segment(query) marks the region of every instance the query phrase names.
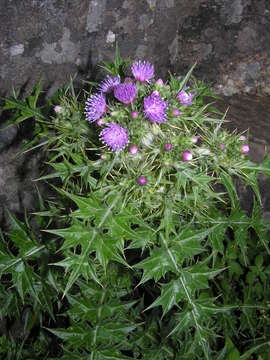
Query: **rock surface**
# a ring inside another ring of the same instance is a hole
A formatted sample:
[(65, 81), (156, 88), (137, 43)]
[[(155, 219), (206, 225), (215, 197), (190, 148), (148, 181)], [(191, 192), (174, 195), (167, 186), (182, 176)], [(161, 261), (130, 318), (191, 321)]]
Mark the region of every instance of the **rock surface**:
[(228, 96), (240, 92), (255, 92), (270, 93), (270, 56), (270, 33), (268, 29), (270, 17), (270, 2), (266, 0), (87, 0), (0, 0), (0, 95), (9, 94), (12, 87), (18, 88), (25, 87), (27, 91), (44, 75), (46, 87), (65, 84), (71, 75), (77, 74), (78, 79), (96, 76), (97, 64), (103, 59), (112, 59), (116, 40), (124, 57), (148, 59), (154, 63), (160, 76), (166, 77), (168, 69), (181, 74), (187, 71), (195, 61), (198, 65), (196, 71), (197, 76), (215, 84), (216, 90)]

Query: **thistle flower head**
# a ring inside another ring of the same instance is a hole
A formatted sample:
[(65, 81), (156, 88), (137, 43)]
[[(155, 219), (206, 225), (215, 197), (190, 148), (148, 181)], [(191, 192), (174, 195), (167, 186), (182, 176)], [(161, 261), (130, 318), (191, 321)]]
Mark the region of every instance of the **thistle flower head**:
[(99, 94), (94, 94), (86, 101), (85, 108), (85, 112), (86, 118), (89, 122), (93, 122), (99, 119), (106, 111), (106, 101), (105, 96), (101, 93), (97, 93)]
[(165, 145), (165, 149), (167, 152), (171, 151), (172, 147), (172, 144), (170, 143), (166, 143)]
[(150, 82), (150, 81), (154, 76), (154, 67), (151, 63), (144, 61), (136, 61), (132, 63), (131, 69), (132, 73), (136, 80), (142, 82)]
[(115, 123), (108, 123), (105, 128), (101, 131), (100, 136), (101, 141), (107, 145), (112, 151), (117, 152), (122, 149), (125, 148), (128, 143), (129, 140), (127, 130), (124, 128)]
[(166, 114), (165, 112), (168, 106), (167, 102), (163, 100), (158, 96), (154, 94), (153, 94), (145, 98), (144, 99), (144, 113), (145, 115), (151, 122), (156, 123), (162, 123), (166, 121)]
[(178, 93), (177, 98), (181, 104), (186, 105), (191, 105), (192, 103), (192, 99), (194, 96), (194, 94), (190, 93), (185, 92), (187, 91), (182, 90)]
[(133, 102), (135, 100), (136, 96), (137, 88), (136, 90), (136, 85), (128, 82), (129, 83), (123, 83), (118, 85), (114, 87), (114, 95), (116, 99), (125, 104), (129, 104)]
[(103, 93), (110, 93), (114, 88), (116, 86), (120, 84), (120, 76), (118, 75), (114, 77), (107, 75), (106, 77), (101, 83), (99, 87), (100, 92)]
[(223, 150), (225, 149), (225, 144), (223, 143), (221, 144), (220, 145), (220, 149)]
[(141, 186), (145, 186), (147, 184), (147, 180), (145, 176), (139, 176), (138, 179), (138, 184)]
[(172, 114), (173, 112), (173, 116), (178, 117), (180, 113), (178, 109), (176, 108), (174, 108)]

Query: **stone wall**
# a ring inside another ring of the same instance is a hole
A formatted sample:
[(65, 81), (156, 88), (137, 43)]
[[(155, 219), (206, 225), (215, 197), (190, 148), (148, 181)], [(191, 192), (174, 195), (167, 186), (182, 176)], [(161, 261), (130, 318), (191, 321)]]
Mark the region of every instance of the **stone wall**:
[(155, 64), (160, 76), (166, 77), (168, 68), (179, 73), (184, 73), (196, 60), (198, 64), (196, 72), (199, 77), (213, 82), (217, 90), (227, 95), (243, 91), (270, 93), (270, 63), (269, 59), (270, 43), (269, 21), (270, 17), (270, 2), (266, 0), (0, 0), (0, 95), (9, 94), (12, 87), (30, 89), (43, 73), (46, 86), (51, 87), (51, 91), (68, 80), (71, 75), (78, 74), (78, 78), (87, 78), (96, 76), (97, 64), (103, 59), (112, 59), (115, 41), (119, 43), (121, 52), (124, 57), (149, 59)]

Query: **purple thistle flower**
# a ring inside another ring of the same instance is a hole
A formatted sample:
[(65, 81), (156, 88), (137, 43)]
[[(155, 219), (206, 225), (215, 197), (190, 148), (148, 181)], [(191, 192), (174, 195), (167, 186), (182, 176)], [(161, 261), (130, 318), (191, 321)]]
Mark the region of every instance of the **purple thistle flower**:
[(114, 95), (116, 99), (125, 104), (129, 104), (133, 102), (135, 100), (136, 96), (137, 89), (135, 84), (129, 83), (124, 83), (117, 85), (114, 89)]
[(166, 121), (166, 114), (165, 112), (168, 106), (167, 102), (163, 100), (158, 96), (154, 94), (153, 94), (145, 98), (144, 99), (144, 113), (145, 115), (151, 122), (156, 123), (162, 123)]
[(129, 141), (128, 134), (126, 129), (119, 126), (118, 124), (114, 123), (108, 123), (105, 128), (101, 131), (100, 136), (101, 141), (107, 145), (112, 151), (117, 152), (122, 149), (127, 145)]
[(131, 69), (132, 73), (136, 80), (142, 82), (150, 82), (150, 81), (154, 76), (154, 67), (151, 63), (144, 61), (136, 61), (132, 63)]
[(174, 108), (173, 111), (173, 115), (176, 117), (178, 117), (180, 113), (178, 109), (176, 108)]
[(105, 93), (110, 93), (114, 88), (116, 86), (120, 84), (120, 76), (118, 75), (114, 77), (107, 75), (106, 77), (101, 83), (99, 87), (100, 92)]
[(193, 136), (191, 139), (191, 141), (195, 144), (198, 142), (199, 138), (198, 136)]
[(186, 91), (182, 90), (178, 93), (177, 98), (181, 104), (186, 105), (191, 105), (192, 103), (192, 99), (194, 96), (194, 94), (185, 92)]
[(106, 101), (105, 96), (101, 93), (97, 94), (95, 94), (90, 97), (86, 102), (85, 107), (85, 113), (86, 117), (89, 122), (93, 122), (99, 119), (106, 111)]
[(220, 149), (223, 150), (225, 149), (225, 144), (223, 143), (221, 144), (220, 145)]
[(172, 147), (172, 144), (170, 143), (166, 143), (165, 145), (165, 149), (167, 152), (171, 151)]
[(139, 176), (138, 179), (138, 184), (141, 186), (145, 186), (147, 184), (147, 180), (145, 176)]

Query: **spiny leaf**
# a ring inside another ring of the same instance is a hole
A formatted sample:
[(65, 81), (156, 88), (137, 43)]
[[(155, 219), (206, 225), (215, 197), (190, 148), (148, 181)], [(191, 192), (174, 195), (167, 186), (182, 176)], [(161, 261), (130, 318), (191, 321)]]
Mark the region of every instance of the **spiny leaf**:
[(153, 278), (154, 278), (155, 282), (156, 282), (162, 277), (169, 271), (175, 271), (175, 269), (171, 262), (171, 260), (165, 251), (161, 248), (155, 248), (151, 253), (151, 255), (139, 263), (135, 265), (135, 268), (143, 269), (144, 271), (143, 275), (138, 286)]
[[(97, 276), (95, 268), (92, 262), (91, 258), (87, 258), (86, 256), (78, 255), (70, 253), (66, 255), (65, 259), (62, 260), (56, 263), (51, 263), (50, 265), (58, 266), (64, 268), (66, 273), (71, 272), (67, 282), (65, 291), (63, 297), (65, 296), (68, 291), (77, 279), (82, 275), (87, 281), (90, 279), (94, 280), (97, 283), (102, 286)], [(82, 259), (83, 256), (83, 261)]]
[(103, 267), (105, 272), (109, 260), (113, 260), (118, 262), (126, 266), (128, 266), (127, 262), (119, 255), (119, 248), (122, 252), (123, 250), (122, 245), (118, 238), (113, 238), (107, 235), (108, 234), (102, 234), (104, 235), (99, 235), (95, 237), (91, 244), (90, 249), (94, 250), (96, 254), (96, 257), (100, 263)]
[[(208, 288), (208, 280), (214, 277), (224, 269), (212, 270), (206, 266), (208, 265), (202, 263), (198, 263), (190, 267), (180, 270), (180, 276), (176, 279), (171, 281), (167, 284), (161, 285), (161, 294), (146, 310), (150, 309), (157, 306), (162, 306), (163, 310), (163, 316), (175, 305), (181, 300), (189, 301), (192, 295), (194, 297), (195, 292), (199, 290)], [(182, 286), (184, 282), (185, 286)]]
[(84, 249), (86, 248), (93, 235), (93, 228), (89, 227), (78, 221), (76, 221), (71, 225), (73, 226), (66, 228), (62, 229), (58, 229), (42, 230), (45, 232), (53, 234), (57, 236), (59, 236), (65, 239), (65, 240), (61, 248), (63, 250), (68, 249), (72, 247), (72, 248), (76, 249), (77, 246), (81, 246), (83, 250)]
[(259, 238), (259, 239), (265, 248), (268, 254), (270, 255), (270, 251), (268, 243), (269, 243), (269, 238), (268, 234), (269, 230), (269, 226), (266, 226), (266, 224), (264, 220), (261, 216), (261, 209), (259, 205), (255, 202), (254, 203), (254, 204), (252, 216), (252, 226)]
[(230, 198), (231, 203), (232, 207), (236, 207), (239, 201), (235, 187), (233, 183), (233, 181), (230, 175), (224, 172), (223, 171), (220, 175), (222, 182), (226, 189)]

